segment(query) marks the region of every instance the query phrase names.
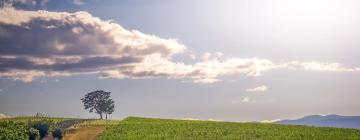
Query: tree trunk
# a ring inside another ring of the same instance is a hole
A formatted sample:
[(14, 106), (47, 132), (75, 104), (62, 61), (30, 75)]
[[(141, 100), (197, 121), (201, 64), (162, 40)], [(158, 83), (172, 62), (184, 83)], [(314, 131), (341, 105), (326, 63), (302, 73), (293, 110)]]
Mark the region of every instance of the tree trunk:
[(100, 119), (103, 119), (102, 113), (99, 113), (100, 117)]
[(105, 113), (106, 119), (107, 121), (107, 113)]

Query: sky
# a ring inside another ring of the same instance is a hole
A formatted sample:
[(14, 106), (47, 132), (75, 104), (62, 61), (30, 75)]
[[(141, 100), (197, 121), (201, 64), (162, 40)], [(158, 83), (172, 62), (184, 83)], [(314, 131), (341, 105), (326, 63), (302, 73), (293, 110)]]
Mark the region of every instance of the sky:
[(320, 114), (359, 115), (360, 84), (360, 42), (358, 38), (360, 34), (360, 2), (356, 0), (235, 0), (175, 0), (171, 1), (159, 0), (66, 0), (62, 1), (48, 0), (0, 0), (0, 114), (5, 116), (30, 115), (40, 112), (51, 116), (93, 118), (98, 116), (85, 110), (80, 99), (87, 93), (98, 89), (109, 91), (115, 102), (115, 111), (109, 118), (116, 119), (132, 116), (171, 118), (211, 119), (229, 121), (254, 121), (298, 118), (303, 116)]

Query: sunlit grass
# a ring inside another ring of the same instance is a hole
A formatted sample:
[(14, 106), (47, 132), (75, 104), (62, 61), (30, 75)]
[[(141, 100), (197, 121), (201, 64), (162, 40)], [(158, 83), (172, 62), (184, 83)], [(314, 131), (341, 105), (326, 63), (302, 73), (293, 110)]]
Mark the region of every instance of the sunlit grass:
[(66, 121), (75, 120), (79, 120), (81, 119), (73, 118), (65, 118), (57, 117), (59, 118), (55, 117), (43, 117), (27, 116), (18, 116), (20, 117), (6, 118), (0, 119), (0, 121), (7, 121), (22, 122), (26, 123), (30, 121), (35, 121), (50, 120), (54, 122), (55, 123)]
[(87, 120), (79, 124), (81, 126), (88, 126), (86, 125), (93, 126), (100, 125), (109, 126), (107, 125), (111, 126), (114, 125), (118, 125), (120, 121), (121, 120), (106, 120), (95, 119), (91, 120)]

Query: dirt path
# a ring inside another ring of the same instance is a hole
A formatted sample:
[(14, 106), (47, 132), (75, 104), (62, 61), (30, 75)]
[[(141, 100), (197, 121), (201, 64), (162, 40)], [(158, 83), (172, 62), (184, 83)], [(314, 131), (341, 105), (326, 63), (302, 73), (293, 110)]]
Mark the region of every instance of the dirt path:
[(83, 126), (78, 128), (77, 128), (69, 130), (69, 131), (65, 136), (63, 139), (64, 140), (96, 140), (97, 136), (102, 133), (105, 129), (107, 127), (103, 126)]

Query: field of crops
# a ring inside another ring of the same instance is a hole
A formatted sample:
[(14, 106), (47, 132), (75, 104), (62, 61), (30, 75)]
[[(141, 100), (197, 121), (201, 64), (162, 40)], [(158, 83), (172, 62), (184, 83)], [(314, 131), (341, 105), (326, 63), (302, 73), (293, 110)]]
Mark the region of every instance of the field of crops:
[[(108, 128), (98, 137), (102, 140), (121, 139), (196, 139), (203, 139), (250, 139), (248, 140), (257, 139), (275, 140), (280, 139), (301, 139), (324, 140), (360, 140), (360, 130), (352, 129), (347, 129), (320, 127), (299, 126), (291, 125), (252, 123), (223, 122), (205, 121), (173, 120), (169, 119), (157, 119), (134, 117), (129, 117), (121, 121), (117, 120), (106, 120), (57, 118), (35, 117), (19, 117), (15, 118), (4, 119), (0, 120), (0, 139), (14, 140), (29, 139), (29, 135), (37, 135), (37, 140), (41, 134), (39, 127), (45, 124), (49, 125), (48, 132), (54, 133), (56, 129), (64, 130), (68, 130), (80, 128), (83, 129), (99, 126), (103, 127), (106, 126)], [(69, 129), (70, 126), (78, 127)]]
[(33, 139), (37, 139), (42, 138), (48, 135), (48, 134), (52, 134), (53, 137), (56, 137), (61, 138), (65, 129), (82, 122), (86, 120), (67, 118), (60, 118), (38, 117), (14, 117), (16, 118), (12, 118), (0, 119), (0, 140), (12, 140)]
[(227, 139), (251, 139), (249, 140), (258, 139), (274, 140), (285, 139), (301, 139), (324, 140), (360, 140), (360, 130), (350, 129), (331, 128), (287, 125), (273, 124), (251, 123), (218, 122), (210, 121), (193, 121), (181, 120), (159, 119), (154, 119), (133, 117), (129, 117), (118, 124), (120, 125), (115, 125), (108, 128), (100, 137), (101, 140), (122, 139), (177, 139), (175, 140), (184, 139)]

